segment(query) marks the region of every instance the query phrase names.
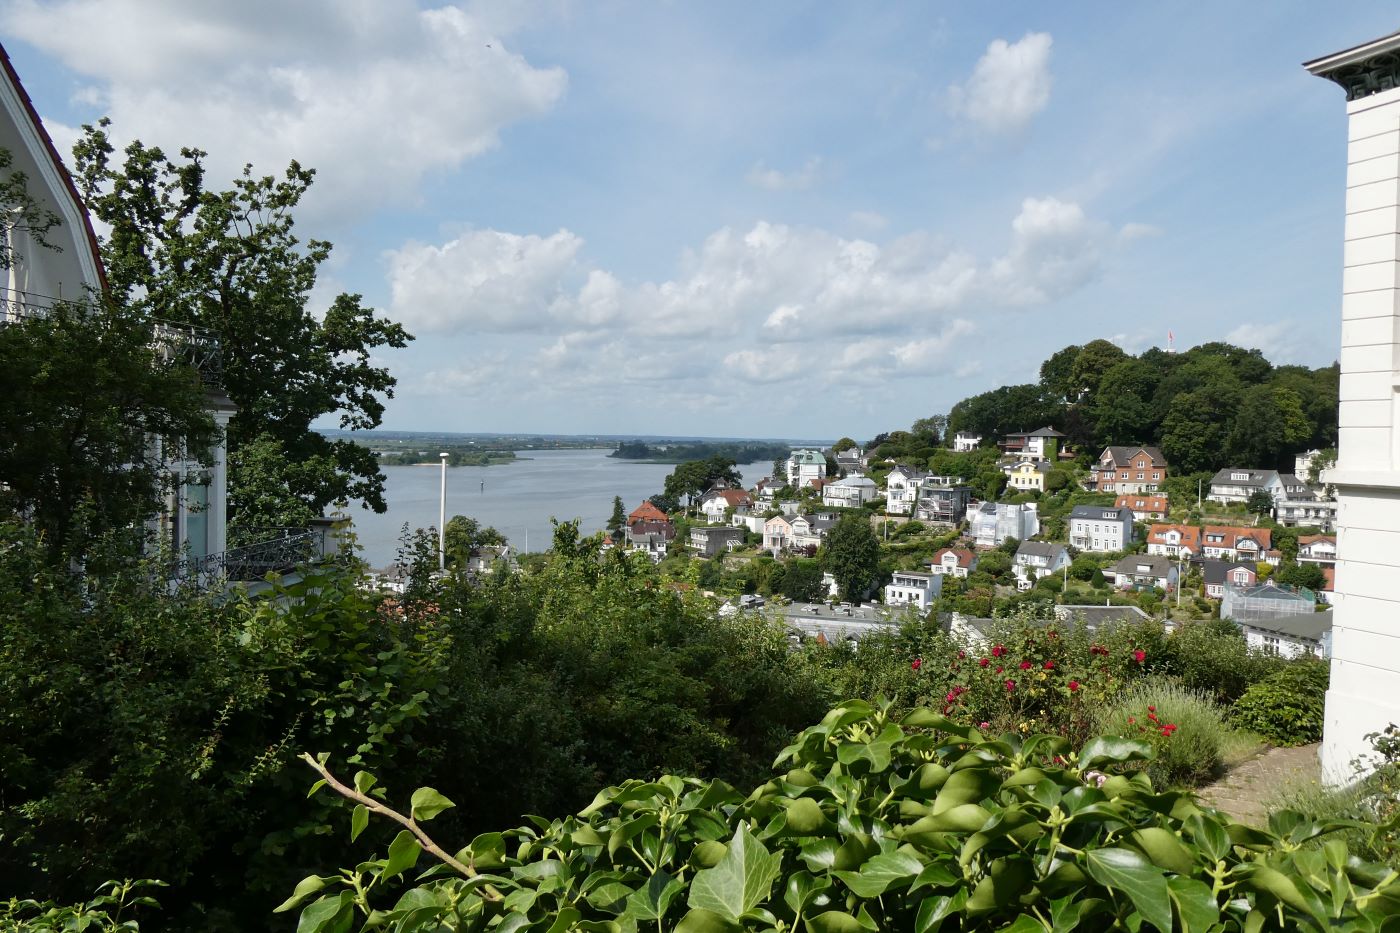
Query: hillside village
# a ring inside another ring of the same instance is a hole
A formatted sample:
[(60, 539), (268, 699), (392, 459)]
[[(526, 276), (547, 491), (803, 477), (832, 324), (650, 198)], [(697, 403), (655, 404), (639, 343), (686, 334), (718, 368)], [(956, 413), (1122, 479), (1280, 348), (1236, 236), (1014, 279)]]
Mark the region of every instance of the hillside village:
[[(797, 448), (768, 475), (745, 490), (720, 481), (671, 515), (644, 501), (602, 545), (644, 553), (677, 576), (721, 595), (749, 594), (783, 601), (873, 603), (880, 613), (845, 610), (854, 619), (938, 612), (959, 626), (1025, 605), (1083, 608), (1117, 606), (1126, 617), (1156, 616), (1169, 623), (1215, 617), (1234, 621), (1252, 644), (1287, 655), (1327, 655), (1335, 557), (1336, 498), (1317, 476), (1334, 455), (1316, 448), (1297, 455), (1291, 473), (1249, 465), (1225, 467), (1185, 488), (1159, 446), (1111, 445), (1095, 452), (1067, 443), (1065, 435), (1049, 427), (991, 437), (956, 431), (930, 457), (886, 456), (888, 442), (860, 447), (848, 438), (826, 449)], [(880, 548), (879, 570), (861, 591), (843, 591), (819, 558), (835, 524), (852, 513), (866, 518)]]

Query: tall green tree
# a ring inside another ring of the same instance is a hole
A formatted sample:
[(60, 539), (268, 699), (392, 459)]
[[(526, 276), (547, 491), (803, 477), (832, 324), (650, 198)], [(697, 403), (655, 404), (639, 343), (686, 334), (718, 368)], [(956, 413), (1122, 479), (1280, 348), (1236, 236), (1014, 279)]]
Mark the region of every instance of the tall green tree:
[(610, 534), (615, 538), (620, 534), (626, 523), (626, 511), (623, 501), (620, 496), (615, 496), (614, 499), (612, 512), (606, 527)]
[[(239, 408), (228, 430), (231, 450), (256, 441), (280, 446), (287, 469), (246, 472), (235, 455), (229, 486), (233, 502), (264, 501), (291, 494), (313, 513), (338, 500), (358, 500), (377, 511), (384, 511), (383, 478), (371, 449), (345, 441), (331, 441), (310, 427), (321, 416), (338, 413), (342, 429), (368, 429), (379, 425), (396, 380), (370, 357), (384, 348), (401, 348), (411, 339), (401, 326), (377, 317), (356, 295), (340, 294), (320, 319), (306, 306), (320, 265), (330, 253), (330, 243), (313, 239), (303, 242), (294, 234), (294, 212), (315, 174), (293, 161), (281, 177), (255, 175), (249, 165), (226, 191), (207, 186), (202, 151), (186, 147), (173, 159), (162, 150), (133, 141), (118, 157), (103, 122), (87, 127), (74, 149), (76, 178), (91, 214), (111, 231), (100, 242), (112, 299), (158, 318), (200, 326), (216, 333), (222, 344), (224, 388)], [(230, 517), (245, 524), (267, 521), (268, 515), (242, 513)], [(269, 493), (249, 489), (249, 485), (268, 486)]]
[(127, 554), (137, 553), (145, 530), (142, 524), (158, 512), (163, 495), (184, 478), (171, 475), (168, 460), (208, 461), (208, 450), (217, 435), (197, 372), (153, 346), (150, 322), (138, 312), (95, 299), (81, 304), (61, 304), (32, 317), (0, 324), (0, 466), (0, 507), (33, 522), (52, 557), (84, 553), (95, 537), (118, 533), (127, 539)]
[(476, 519), (461, 515), (454, 515), (447, 523), (444, 529), (444, 548), (448, 561), (454, 564), (464, 564), (473, 551), (485, 546), (493, 546), (505, 544), (506, 538), (493, 527), (481, 525)]
[(830, 530), (819, 555), (822, 568), (833, 575), (843, 597), (847, 599), (861, 599), (877, 584), (879, 577), (879, 542), (868, 519), (860, 514), (849, 514), (842, 517)]
[(689, 502), (717, 484), (736, 486), (741, 482), (735, 461), (730, 457), (717, 456), (708, 459), (687, 461), (677, 465), (671, 474), (665, 480), (662, 494), (670, 501), (678, 501), (683, 498)]

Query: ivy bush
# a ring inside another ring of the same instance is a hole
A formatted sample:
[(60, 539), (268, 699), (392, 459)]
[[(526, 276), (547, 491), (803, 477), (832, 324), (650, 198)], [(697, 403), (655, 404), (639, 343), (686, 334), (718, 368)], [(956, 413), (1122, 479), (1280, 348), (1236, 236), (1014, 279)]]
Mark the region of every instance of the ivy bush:
[(1249, 687), (1234, 705), (1231, 714), (1232, 721), (1240, 727), (1254, 731), (1273, 744), (1281, 746), (1294, 746), (1320, 741), (1323, 727), (1325, 695), (1329, 682), (1329, 665), (1321, 661), (1301, 661), (1290, 664)]
[[(298, 933), (341, 933), (364, 925), (396, 931), (679, 931), (683, 933), (804, 930), (813, 933), (962, 930), (1059, 931), (1116, 929), (1172, 931), (1389, 930), (1400, 913), (1400, 875), (1353, 857), (1327, 834), (1356, 823), (1314, 823), (1289, 810), (1273, 814), (1267, 830), (1238, 825), (1179, 791), (1156, 791), (1146, 773), (1114, 773), (1151, 755), (1149, 744), (1127, 739), (1093, 739), (1076, 753), (1057, 735), (988, 735), (924, 708), (896, 720), (883, 708), (848, 700), (802, 733), (777, 757), (775, 777), (746, 794), (725, 783), (667, 776), (608, 787), (575, 816), (483, 834), (452, 855), (429, 836), (423, 825), (454, 804), (430, 787), (415, 791), (407, 814), (391, 809), (388, 793), (363, 771), (348, 786), (331, 773), (324, 758), (306, 758), (322, 775), (313, 792), (327, 784), (355, 804), (349, 823), (352, 844), (376, 814), (403, 826), (386, 851), (333, 874), (306, 877), (279, 910), (301, 909)], [(410, 880), (426, 850), (436, 862)]]

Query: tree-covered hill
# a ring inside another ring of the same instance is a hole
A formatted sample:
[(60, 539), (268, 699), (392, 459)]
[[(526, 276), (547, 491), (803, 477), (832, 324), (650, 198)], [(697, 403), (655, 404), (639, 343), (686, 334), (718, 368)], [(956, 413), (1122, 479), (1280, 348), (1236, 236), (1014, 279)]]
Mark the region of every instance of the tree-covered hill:
[(1040, 367), (1040, 381), (1031, 384), (1004, 386), (965, 399), (953, 406), (947, 420), (946, 432), (968, 431), (990, 440), (1010, 432), (1051, 426), (1066, 434), (1068, 442), (1095, 449), (1109, 445), (1148, 444), (1159, 445), (1175, 471), (1185, 473), (1219, 469), (1232, 464), (1262, 468), (1291, 467), (1293, 454), (1309, 449), (1336, 446), (1339, 369), (1336, 364), (1316, 369), (1293, 365), (1275, 366), (1259, 352), (1221, 343), (1207, 343), (1175, 355), (1154, 347), (1134, 357), (1106, 340), (1094, 340), (1082, 346), (1073, 345), (1056, 352)]

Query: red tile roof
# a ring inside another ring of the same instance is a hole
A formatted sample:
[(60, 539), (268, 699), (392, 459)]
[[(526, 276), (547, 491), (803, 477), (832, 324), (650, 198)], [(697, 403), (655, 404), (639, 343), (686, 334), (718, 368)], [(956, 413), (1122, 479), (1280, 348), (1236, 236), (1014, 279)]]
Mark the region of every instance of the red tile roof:
[(1211, 547), (1233, 549), (1238, 548), (1238, 542), (1242, 539), (1250, 539), (1257, 543), (1261, 551), (1266, 551), (1272, 548), (1272, 538), (1270, 529), (1239, 526), (1215, 526), (1207, 525), (1204, 529), (1204, 534), (1207, 540), (1214, 535), (1220, 535), (1224, 539), (1218, 542), (1206, 540), (1207, 545)]
[(1128, 508), (1136, 512), (1157, 512), (1165, 515), (1168, 510), (1168, 498), (1163, 495), (1142, 495), (1122, 494), (1117, 497), (1114, 507)]
[(962, 548), (944, 548), (937, 552), (930, 563), (934, 565), (942, 565), (944, 561), (944, 555), (951, 554), (955, 556), (960, 567), (971, 568), (976, 556), (973, 551)]
[(1180, 539), (1175, 546), (1184, 547), (1193, 553), (1199, 553), (1201, 542), (1201, 530), (1193, 526), (1169, 524), (1154, 524), (1150, 526), (1147, 540), (1149, 544), (1157, 544), (1169, 546), (1174, 545), (1165, 538), (1168, 532), (1175, 531), (1179, 533)]
[(628, 518), (628, 525), (645, 521), (669, 522), (669, 516), (648, 500), (643, 502), (639, 507), (631, 512)]

